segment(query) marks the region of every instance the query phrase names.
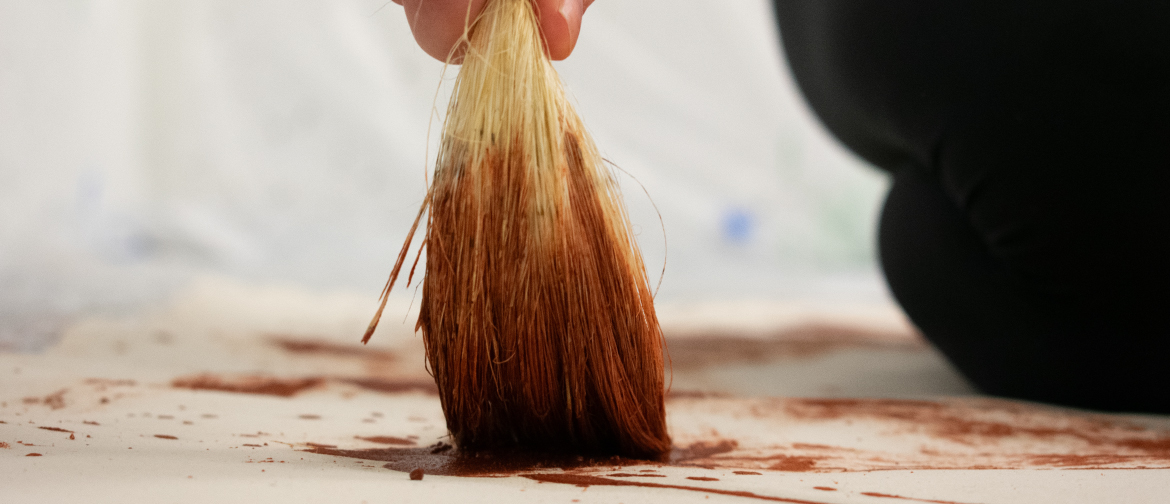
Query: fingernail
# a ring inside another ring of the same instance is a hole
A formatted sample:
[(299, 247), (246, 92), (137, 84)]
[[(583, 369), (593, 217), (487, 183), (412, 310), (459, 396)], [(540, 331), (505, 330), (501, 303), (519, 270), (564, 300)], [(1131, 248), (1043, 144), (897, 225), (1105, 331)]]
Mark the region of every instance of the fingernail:
[(579, 21), (583, 13), (584, 8), (582, 0), (563, 0), (559, 12), (566, 22), (570, 35), (571, 40), (575, 41), (579, 27)]
[(581, 17), (581, 13), (583, 9), (582, 0), (563, 0), (559, 12), (566, 21), (570, 21)]

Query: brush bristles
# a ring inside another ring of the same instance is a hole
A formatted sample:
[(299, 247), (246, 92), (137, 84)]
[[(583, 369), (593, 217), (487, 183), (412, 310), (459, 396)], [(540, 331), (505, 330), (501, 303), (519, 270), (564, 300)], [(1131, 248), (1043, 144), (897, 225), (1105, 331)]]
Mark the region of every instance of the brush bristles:
[[(427, 258), (419, 320), (430, 366), (436, 380), (449, 429), (460, 448), (472, 450), (511, 447), (654, 458), (670, 450), (665, 424), (663, 343), (641, 256), (636, 248), (617, 186), (565, 95), (557, 75), (544, 53), (530, 0), (491, 0), (471, 30), (467, 50), (448, 113), (434, 179), (423, 208), (430, 210), (425, 241)], [(409, 238), (387, 285), (389, 289), (402, 266)]]

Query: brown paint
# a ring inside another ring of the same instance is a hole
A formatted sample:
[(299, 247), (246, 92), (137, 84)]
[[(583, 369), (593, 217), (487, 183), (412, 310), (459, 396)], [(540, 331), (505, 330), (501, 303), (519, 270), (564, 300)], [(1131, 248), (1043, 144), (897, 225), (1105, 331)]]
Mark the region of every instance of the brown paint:
[(73, 433), (73, 431), (55, 427), (45, 426), (40, 426), (39, 429), (58, 432)]
[(873, 492), (861, 492), (862, 495), (873, 497), (887, 498), (905, 500), (938, 504), (963, 504), (958, 502), (950, 501), (932, 500), (907, 497), (896, 495)]
[(700, 481), (720, 481), (718, 478), (698, 476), (689, 476), (685, 479)]
[(533, 470), (553, 468), (568, 469), (593, 465), (614, 465), (622, 462), (637, 463), (626, 459), (613, 459), (607, 458), (599, 460), (573, 456), (558, 456), (541, 453), (517, 451), (511, 452), (488, 452), (466, 453), (452, 449), (450, 445), (441, 443), (433, 446), (410, 448), (381, 448), (354, 450), (339, 449), (335, 447), (311, 446), (306, 452), (384, 462), (382, 467), (401, 472), (410, 472), (416, 469), (422, 469), (428, 474), (451, 476), (480, 477), (500, 477)]
[(24, 456), (28, 457), (38, 457), (42, 456), (42, 454), (33, 452), (35, 453), (29, 453)]
[(812, 457), (792, 456), (787, 456), (781, 455), (770, 458), (775, 461), (768, 469), (780, 471), (793, 472), (805, 472), (813, 470), (817, 464), (817, 459)]
[(335, 377), (313, 376), (294, 378), (280, 378), (264, 376), (221, 376), (208, 373), (198, 375), (178, 378), (172, 381), (172, 387), (196, 390), (211, 390), (223, 392), (269, 395), (284, 397), (291, 397), (303, 392), (332, 382), (353, 385), (369, 391), (392, 394), (414, 392), (437, 396), (438, 390), (432, 379), (410, 379)]
[(321, 419), (321, 415), (311, 414), (303, 414), (298, 416), (298, 418), (306, 420), (314, 420)]
[[(1108, 417), (1002, 401), (973, 400), (917, 401), (877, 399), (782, 399), (761, 401), (759, 408), (752, 406), (750, 414), (764, 418), (783, 418), (784, 414), (806, 423), (821, 421), (839, 421), (845, 426), (856, 420), (878, 420), (882, 431), (895, 438), (900, 433), (928, 434), (942, 442), (925, 444), (919, 454), (896, 455), (850, 447), (811, 443), (792, 443), (790, 447), (767, 447), (762, 456), (749, 449), (738, 453), (736, 441), (715, 439), (675, 448), (666, 462), (671, 465), (808, 472), (853, 471), (864, 470), (1060, 468), (1097, 469), (1150, 467), (1170, 468), (1170, 432), (1153, 430)], [(486, 455), (451, 462), (459, 454), (448, 444), (416, 449), (415, 455), (444, 456), (430, 462), (453, 476), (506, 476), (528, 471), (551, 468), (589, 470), (623, 463), (607, 459), (573, 459), (542, 456)], [(407, 472), (421, 466), (399, 460), (411, 454), (398, 450), (341, 450), (327, 445), (320, 453), (386, 462), (384, 467)], [(1056, 454), (1039, 451), (1050, 444)], [(997, 442), (1012, 440), (999, 450)]]
[(735, 491), (718, 489), (625, 480), (618, 480), (595, 476), (578, 474), (554, 474), (530, 473), (519, 476), (541, 482), (567, 484), (580, 487), (599, 486), (629, 486), (653, 488), (673, 489), (757, 499), (759, 500), (800, 504), (825, 504), (819, 502), (762, 495), (744, 491)]
[(817, 486), (813, 488), (819, 490), (824, 491), (837, 491), (837, 489), (832, 487)]
[(420, 468), (410, 471), (409, 476), (410, 480), (415, 481), (419, 481), (423, 479), (425, 472), (423, 469)]
[(1059, 467), (1073, 467), (1090, 466), (1097, 467), (1128, 462), (1132, 460), (1133, 456), (1121, 455), (1086, 455), (1064, 454), (1042, 454), (1029, 456), (1029, 461), (1038, 466)]
[(417, 444), (414, 440), (391, 436), (376, 436), (366, 437), (354, 436), (358, 439), (380, 444), (392, 445), (413, 446)]
[[(859, 419), (873, 419), (894, 424), (894, 432), (922, 433), (938, 439), (970, 447), (995, 446), (1008, 439), (1028, 441), (1054, 441), (1078, 450), (1072, 453), (1048, 454), (1043, 453), (1003, 454), (1003, 463), (968, 467), (974, 469), (1024, 467), (1060, 467), (1107, 468), (1111, 465), (1147, 462), (1163, 467), (1170, 467), (1170, 432), (1148, 429), (1116, 418), (1026, 405), (1007, 401), (982, 400), (923, 401), (880, 399), (791, 399), (784, 402), (784, 412), (799, 421), (847, 421)], [(793, 449), (825, 451), (848, 451), (848, 448), (795, 443)], [(920, 451), (925, 455), (942, 458), (949, 454), (926, 448)], [(920, 468), (964, 468), (949, 464)]]
[(322, 339), (303, 339), (280, 335), (270, 335), (268, 339), (273, 344), (290, 353), (298, 354), (321, 355), (344, 357), (351, 357), (389, 362), (397, 360), (397, 356), (393, 351), (374, 349), (365, 346), (340, 344)]
[(0, 442), (0, 449), (10, 449), (11, 447), (11, 445), (9, 443), (5, 442)]
[(758, 472), (752, 471), (733, 471), (733, 474), (740, 475), (761, 475), (763, 474)]
[(737, 441), (721, 439), (712, 441), (702, 441), (694, 443), (684, 448), (674, 447), (671, 452), (669, 458), (670, 462), (675, 464), (690, 461), (702, 459), (706, 459), (713, 456), (734, 451), (738, 446)]
[(90, 425), (98, 426), (101, 425), (97, 422), (93, 421), (83, 421), (83, 424)]
[(162, 439), (175, 440), (179, 439), (175, 436), (171, 435), (159, 434), (155, 434), (154, 437)]
[(411, 392), (419, 392), (430, 395), (438, 395), (438, 389), (433, 380), (425, 379), (398, 379), (376, 378), (340, 378), (339, 381), (360, 387), (364, 389), (376, 392), (393, 394)]
[(802, 449), (825, 450), (834, 450), (840, 448), (832, 446), (822, 444), (800, 443), (793, 443), (792, 446), (795, 449)]
[[(440, 443), (426, 447), (404, 448), (340, 449), (334, 445), (306, 443), (309, 448), (302, 451), (312, 453), (384, 462), (382, 467), (402, 472), (409, 472), (420, 467), (430, 474), (453, 476), (494, 477), (506, 476), (543, 469), (557, 468), (566, 470), (586, 468), (642, 465), (647, 461), (614, 456), (606, 457), (592, 457), (517, 450), (468, 452), (457, 450), (450, 444)], [(721, 440), (717, 442), (696, 443), (683, 448), (674, 448), (669, 462), (674, 465), (689, 466), (691, 461), (734, 450), (736, 446), (735, 441)], [(663, 475), (641, 474), (637, 476), (658, 477)]]
[(84, 379), (84, 383), (101, 387), (124, 386), (137, 386), (137, 381), (130, 379), (115, 379), (93, 378)]
[(323, 383), (324, 379), (317, 377), (285, 379), (265, 376), (246, 376), (226, 377), (206, 373), (193, 376), (177, 378), (173, 380), (171, 385), (176, 388), (182, 388), (194, 390), (205, 390), (251, 394), (270, 395), (284, 397), (291, 397), (302, 391), (319, 386)]
[(673, 331), (666, 340), (673, 368), (687, 370), (704, 368), (732, 363), (761, 363), (784, 359), (808, 358), (849, 348), (886, 349), (910, 351), (927, 349), (925, 342), (919, 335), (876, 331), (861, 327), (826, 324), (807, 324), (756, 337), (743, 337), (742, 335), (709, 331), (701, 333), (683, 333)]
[(693, 399), (722, 398), (731, 397), (728, 394), (719, 392), (688, 390), (681, 390), (671, 389), (667, 391), (666, 400)]
[(641, 473), (612, 473), (604, 475), (610, 477), (667, 477), (664, 475), (659, 474)]
[(1153, 454), (1170, 457), (1170, 437), (1159, 439), (1132, 439), (1117, 441), (1118, 445), (1144, 451)]
[(64, 395), (69, 389), (62, 389), (43, 398), (42, 403), (54, 410), (61, 409), (65, 407)]

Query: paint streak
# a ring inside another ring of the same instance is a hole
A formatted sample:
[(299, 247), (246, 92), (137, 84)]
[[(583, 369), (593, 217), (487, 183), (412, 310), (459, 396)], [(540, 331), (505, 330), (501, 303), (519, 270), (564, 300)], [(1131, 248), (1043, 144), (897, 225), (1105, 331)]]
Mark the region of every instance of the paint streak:
[(817, 464), (817, 458), (812, 457), (790, 456), (779, 455), (771, 458), (777, 461), (768, 467), (768, 469), (780, 471), (793, 472), (805, 472), (813, 470)]
[(806, 324), (759, 337), (745, 337), (737, 333), (722, 333), (710, 331), (692, 334), (673, 331), (666, 340), (673, 367), (679, 369), (699, 369), (733, 363), (760, 363), (786, 359), (806, 359), (845, 349), (882, 349), (908, 351), (920, 351), (928, 348), (923, 337), (913, 334), (876, 331), (861, 327), (825, 324)]
[[(913, 469), (1000, 469), (1028, 467), (1073, 468), (1150, 468), (1170, 466), (1170, 432), (1150, 429), (1118, 418), (1031, 406), (1008, 401), (980, 400), (926, 401), (879, 399), (791, 399), (780, 403), (784, 414), (799, 421), (841, 421), (848, 425), (857, 420), (882, 422), (886, 435), (926, 435), (942, 442), (925, 446), (920, 451), (926, 458), (886, 457), (852, 448), (800, 443), (792, 444), (794, 450), (820, 452), (809, 458), (823, 460), (814, 470)], [(1016, 447), (1006, 451), (996, 449), (1007, 441), (1034, 446), (1021, 452)], [(774, 416), (777, 412), (762, 407), (752, 414), (762, 418)], [(1035, 445), (1038, 441), (1052, 446)]]
[(178, 438), (172, 435), (159, 434), (155, 434), (154, 437), (162, 439), (175, 440), (179, 439)]
[(673, 447), (669, 457), (669, 461), (675, 464), (695, 460), (706, 459), (721, 454), (732, 452), (738, 447), (738, 443), (733, 440), (716, 440), (714, 441), (702, 441), (694, 443), (684, 448)]
[(667, 476), (659, 474), (641, 473), (622, 473), (614, 473), (606, 474), (607, 477), (665, 477)]
[(340, 378), (339, 381), (360, 387), (364, 389), (376, 392), (393, 394), (411, 392), (418, 392), (430, 395), (438, 396), (438, 389), (433, 380), (425, 380), (370, 378)]
[(176, 378), (171, 385), (176, 388), (181, 388), (195, 390), (205, 390), (225, 392), (291, 397), (305, 390), (320, 386), (325, 380), (318, 377), (284, 379), (265, 376), (249, 376), (225, 377), (206, 373), (193, 376)]
[(42, 403), (46, 406), (53, 410), (61, 409), (65, 407), (64, 395), (68, 392), (68, 389), (62, 389), (49, 395), (48, 395), (43, 398), (32, 396), (23, 398), (22, 402), (29, 405)]
[(137, 386), (137, 381), (130, 379), (115, 379), (93, 378), (84, 379), (84, 383), (101, 387), (122, 386)]
[[(502, 450), (471, 452), (460, 451), (445, 442), (425, 447), (403, 448), (341, 449), (334, 445), (307, 443), (308, 448), (301, 451), (319, 454), (383, 462), (385, 468), (402, 472), (409, 472), (420, 467), (430, 474), (452, 476), (483, 477), (501, 477), (544, 469), (560, 469), (567, 470), (583, 468), (645, 465), (647, 461), (614, 456), (599, 457), (518, 450)], [(724, 440), (717, 442), (703, 442), (672, 450), (670, 465), (689, 466), (690, 461), (733, 450), (736, 446), (735, 441)], [(637, 476), (664, 477), (660, 475), (641, 474)]]
[(348, 450), (326, 445), (311, 445), (305, 452), (383, 462), (383, 468), (408, 473), (416, 469), (422, 469), (428, 474), (450, 476), (475, 477), (501, 477), (527, 471), (556, 468), (565, 469), (602, 465), (636, 464), (641, 462), (627, 459), (615, 458), (596, 459), (569, 455), (556, 455), (524, 451), (500, 451), (464, 453), (444, 442), (425, 447), (409, 448), (383, 448)]
[(666, 400), (691, 399), (724, 398), (732, 397), (728, 394), (719, 392), (688, 390), (681, 390), (671, 389), (667, 391)]
[[(1070, 415), (1056, 415), (1040, 410), (1029, 411), (1025, 406), (1009, 403), (1000, 404), (995, 408), (948, 404), (933, 401), (879, 399), (795, 399), (787, 402), (786, 413), (796, 419), (827, 420), (854, 418), (873, 418), (907, 423), (934, 436), (963, 444), (978, 444), (1013, 437), (1023, 436), (1044, 439), (1063, 437), (1079, 439), (1092, 445), (1111, 444), (1146, 450), (1170, 452), (1170, 438), (1152, 439), (1133, 437), (1135, 426), (1118, 421)], [(1009, 422), (978, 419), (977, 415), (992, 409), (1010, 415), (1013, 421)], [(1056, 422), (1066, 425), (1058, 427), (1048, 426)], [(1112, 439), (1119, 434), (1130, 439)]]
[(413, 446), (417, 444), (415, 441), (403, 438), (390, 436), (376, 436), (366, 437), (354, 436), (358, 439), (380, 444), (393, 445)]
[(75, 431), (72, 431), (60, 428), (47, 426), (40, 426), (39, 429), (51, 431), (68, 433), (72, 433)]
[(224, 392), (292, 397), (302, 392), (331, 383), (341, 383), (356, 386), (362, 389), (379, 393), (394, 394), (414, 392), (430, 395), (438, 395), (438, 389), (432, 379), (399, 379), (364, 377), (339, 377), (313, 376), (290, 378), (248, 375), (242, 376), (222, 376), (209, 373), (177, 378), (172, 381), (172, 387), (196, 390), (210, 390)]
[(1125, 455), (1111, 455), (1107, 454), (1101, 455), (1053, 454), (1029, 455), (1028, 460), (1032, 463), (1039, 466), (1058, 467), (1105, 466), (1112, 464), (1119, 464), (1133, 461), (1134, 457)]
[(323, 355), (358, 358), (389, 362), (398, 360), (397, 356), (393, 351), (376, 349), (358, 345), (348, 345), (340, 344), (321, 339), (302, 339), (281, 335), (271, 335), (268, 339), (274, 345), (290, 353), (296, 354)]
[(873, 497), (887, 498), (905, 500), (938, 504), (964, 504), (958, 502), (952, 501), (932, 500), (907, 497), (896, 495), (873, 492), (861, 492), (862, 495)]
[(758, 500), (799, 504), (825, 504), (820, 502), (761, 495), (750, 492), (665, 484), (624, 480), (618, 480), (595, 476), (575, 474), (552, 474), (530, 473), (519, 476), (541, 482), (568, 484), (580, 487), (599, 486), (631, 486), (653, 488), (673, 489), (757, 499)]

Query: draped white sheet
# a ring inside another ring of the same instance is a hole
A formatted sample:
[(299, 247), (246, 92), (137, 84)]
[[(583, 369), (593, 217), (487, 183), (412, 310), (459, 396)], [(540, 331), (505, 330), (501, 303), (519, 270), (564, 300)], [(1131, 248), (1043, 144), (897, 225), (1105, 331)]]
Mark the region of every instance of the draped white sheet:
[[(380, 0), (296, 1), (240, 0), (0, 0), (0, 345), (25, 349), (43, 347), (63, 320), (85, 311), (133, 308), (162, 296), (194, 275), (209, 273), (376, 295), (425, 190), (429, 130), (436, 133), (447, 95), (439, 86), (443, 66), (415, 47), (400, 6)], [(874, 262), (873, 229), (886, 178), (848, 154), (827, 136), (801, 101), (784, 66), (768, 1), (762, 0), (598, 0), (587, 14), (577, 52), (558, 67), (604, 154), (643, 183), (661, 212), (670, 247), (660, 300), (809, 298), (888, 302)], [(663, 258), (662, 234), (655, 212), (637, 184), (620, 174), (652, 278), (657, 278)]]

